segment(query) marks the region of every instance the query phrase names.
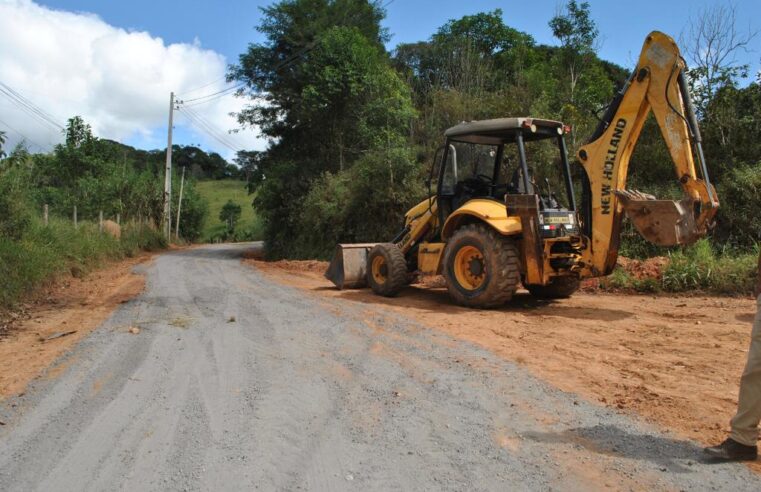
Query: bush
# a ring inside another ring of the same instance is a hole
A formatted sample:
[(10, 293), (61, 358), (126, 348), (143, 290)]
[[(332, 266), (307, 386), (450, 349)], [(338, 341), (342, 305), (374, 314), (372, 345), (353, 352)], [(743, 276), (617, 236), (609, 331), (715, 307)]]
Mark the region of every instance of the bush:
[[(208, 203), (198, 192), (194, 182), (189, 180), (185, 184), (181, 213), (180, 228), (180, 236), (187, 241), (194, 242), (202, 235), (204, 222), (208, 213)], [(177, 203), (178, 196), (174, 202)]]
[(358, 160), (351, 169), (334, 174), (325, 173), (313, 182), (305, 199), (296, 226), (294, 241), (291, 251), (297, 258), (328, 258), (338, 242), (373, 242), (390, 241), (402, 229), (404, 213), (423, 198), (424, 192), (417, 166), (410, 152), (399, 147), (370, 153)]
[(753, 291), (755, 284), (758, 254), (757, 247), (755, 252), (733, 255), (729, 252), (719, 256), (715, 253), (707, 239), (702, 239), (693, 245), (671, 254), (669, 263), (664, 271), (662, 283), (665, 290), (675, 292), (697, 290), (704, 290), (726, 294), (747, 294)]
[(718, 243), (731, 245), (749, 250), (761, 240), (761, 188), (761, 161), (755, 165), (734, 168), (725, 174), (718, 187), (719, 197), (721, 203), (717, 216), (717, 226), (715, 234)]
[(26, 232), (20, 239), (16, 240), (6, 237), (0, 237), (0, 278), (4, 279), (0, 292), (0, 308), (9, 308), (23, 296), (41, 284), (59, 274), (66, 272), (79, 276), (109, 260), (121, 259), (126, 256), (133, 256), (140, 250), (156, 250), (166, 247), (166, 242), (161, 233), (148, 227), (124, 226), (121, 239), (117, 239), (106, 233), (99, 232), (97, 224), (83, 223), (75, 230), (69, 221), (51, 218), (49, 225), (45, 226), (37, 219), (32, 219)]
[(0, 173), (0, 237), (12, 239), (19, 239), (29, 227), (31, 220), (30, 207), (23, 191), (22, 187), (25, 183), (22, 174), (19, 170), (12, 169)]

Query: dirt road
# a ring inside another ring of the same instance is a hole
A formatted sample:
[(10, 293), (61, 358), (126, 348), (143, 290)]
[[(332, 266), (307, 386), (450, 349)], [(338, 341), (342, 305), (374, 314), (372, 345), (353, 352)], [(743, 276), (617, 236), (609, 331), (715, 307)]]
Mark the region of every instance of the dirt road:
[[(298, 289), (281, 285), (240, 262), (245, 245), (224, 245), (167, 253), (146, 267), (146, 293), (125, 305), (58, 363), (63, 366), (59, 378), (35, 382), (22, 397), (5, 400), (0, 407), (0, 490), (204, 489), (417, 490), (483, 490), (708, 489), (759, 490), (761, 478), (741, 465), (709, 465), (699, 462), (699, 448), (691, 442), (669, 436), (648, 425), (549, 386), (523, 368), (476, 345), (424, 327), (394, 313), (369, 319), (363, 306), (340, 299), (306, 296)], [(127, 332), (129, 326), (141, 327), (138, 334)]]

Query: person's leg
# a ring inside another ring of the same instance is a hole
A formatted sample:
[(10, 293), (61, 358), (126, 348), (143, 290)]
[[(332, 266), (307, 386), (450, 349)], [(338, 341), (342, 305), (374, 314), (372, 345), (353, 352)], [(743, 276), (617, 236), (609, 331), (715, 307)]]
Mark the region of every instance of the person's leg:
[(757, 307), (745, 369), (741, 378), (737, 412), (731, 421), (731, 433), (729, 438), (719, 445), (710, 447), (704, 449), (705, 454), (713, 460), (728, 461), (753, 460), (757, 459), (757, 443), (759, 435), (759, 422), (761, 418), (761, 294), (757, 299)]
[(741, 379), (738, 402), (738, 411), (731, 421), (732, 430), (730, 436), (733, 440), (747, 446), (756, 446), (759, 435), (758, 425), (761, 420), (761, 295), (757, 299), (757, 310), (751, 336), (751, 341), (746, 365)]

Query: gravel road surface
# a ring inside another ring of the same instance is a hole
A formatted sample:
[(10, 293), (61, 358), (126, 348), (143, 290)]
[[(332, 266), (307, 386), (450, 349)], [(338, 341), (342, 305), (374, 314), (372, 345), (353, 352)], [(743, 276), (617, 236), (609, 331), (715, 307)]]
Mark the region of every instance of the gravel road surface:
[(429, 330), (393, 314), (381, 317), (339, 300), (311, 297), (293, 288), (278, 285), (240, 262), (241, 255), (252, 244), (203, 247), (163, 254), (145, 269), (148, 285), (143, 295), (125, 305), (51, 369), (51, 376), (36, 381), (23, 396), (0, 403), (0, 490), (432, 490), (761, 490), (761, 479), (742, 465), (716, 465), (700, 462), (700, 448), (633, 419), (549, 387), (519, 366), (500, 359), (475, 346)]

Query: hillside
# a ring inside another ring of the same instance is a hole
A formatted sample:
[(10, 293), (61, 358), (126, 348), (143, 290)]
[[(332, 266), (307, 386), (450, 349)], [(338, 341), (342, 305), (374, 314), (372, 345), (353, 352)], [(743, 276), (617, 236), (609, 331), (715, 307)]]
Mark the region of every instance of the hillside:
[(196, 186), (200, 194), (209, 203), (209, 210), (203, 228), (201, 242), (212, 242), (219, 241), (224, 231), (225, 226), (219, 219), (220, 210), (229, 199), (240, 205), (242, 210), (241, 217), (236, 227), (237, 239), (248, 239), (253, 240), (260, 239), (260, 222), (251, 205), (253, 196), (249, 195), (245, 187), (245, 182), (241, 180), (213, 180), (199, 181)]

